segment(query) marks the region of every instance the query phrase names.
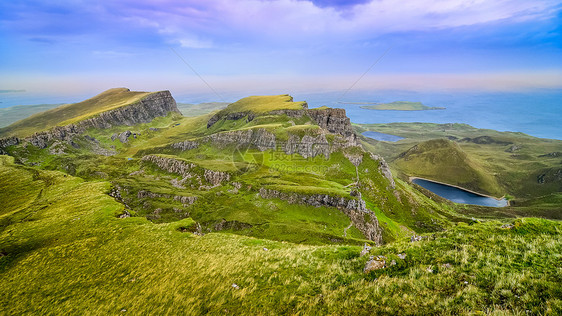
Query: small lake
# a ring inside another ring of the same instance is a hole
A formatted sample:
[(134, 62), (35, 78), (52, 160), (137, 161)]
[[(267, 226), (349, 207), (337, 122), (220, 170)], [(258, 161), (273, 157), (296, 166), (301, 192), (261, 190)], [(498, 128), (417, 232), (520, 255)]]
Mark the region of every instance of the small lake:
[(405, 138), (399, 136), (388, 134), (377, 132), (371, 131), (367, 131), (362, 133), (362, 135), (376, 140), (381, 141), (396, 142)]
[(507, 200), (503, 199), (499, 200), (489, 197), (478, 195), (459, 188), (426, 180), (417, 178), (414, 178), (412, 182), (444, 198), (456, 203), (460, 203), (492, 207), (502, 207), (507, 206)]

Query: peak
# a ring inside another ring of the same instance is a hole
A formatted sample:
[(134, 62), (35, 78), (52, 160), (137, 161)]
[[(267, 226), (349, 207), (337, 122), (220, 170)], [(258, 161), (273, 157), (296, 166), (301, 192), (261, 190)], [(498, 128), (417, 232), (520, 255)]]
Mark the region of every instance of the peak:
[(287, 94), (282, 95), (264, 96), (252, 96), (241, 99), (229, 105), (224, 111), (228, 113), (237, 112), (246, 112), (263, 113), (278, 110), (295, 110), (306, 109), (307, 105), (305, 101), (295, 102), (293, 101), (293, 97)]

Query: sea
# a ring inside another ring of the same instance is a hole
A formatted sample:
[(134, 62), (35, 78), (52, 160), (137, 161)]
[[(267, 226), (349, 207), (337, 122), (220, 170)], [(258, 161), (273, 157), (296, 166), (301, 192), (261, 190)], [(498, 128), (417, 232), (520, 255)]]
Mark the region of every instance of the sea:
[[(397, 90), (358, 91), (338, 92), (289, 92), (296, 101), (307, 101), (310, 108), (324, 106), (344, 108), (352, 122), (365, 124), (372, 123), (414, 122), (451, 123), (464, 123), (478, 128), (491, 129), (502, 131), (520, 132), (536, 137), (562, 140), (562, 88), (553, 90), (538, 90), (523, 92), (484, 92), (480, 91), (462, 92), (428, 92)], [(14, 92), (1, 91), (0, 96), (0, 108), (21, 105), (67, 103), (79, 102), (93, 95), (47, 95), (24, 91)], [(445, 107), (445, 110), (411, 111), (385, 111), (362, 109), (360, 103), (388, 103), (395, 101), (403, 101), (420, 102), (429, 107)], [(191, 97), (189, 93), (171, 91), (178, 102), (188, 103), (215, 102), (217, 98), (211, 94), (198, 94)], [(232, 102), (245, 95), (255, 95), (256, 93), (249, 92), (228, 98)]]

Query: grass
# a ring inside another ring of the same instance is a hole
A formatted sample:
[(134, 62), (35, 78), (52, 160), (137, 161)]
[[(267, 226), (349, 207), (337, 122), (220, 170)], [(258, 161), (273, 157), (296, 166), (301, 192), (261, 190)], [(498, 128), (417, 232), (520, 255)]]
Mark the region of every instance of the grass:
[[(400, 136), (406, 138), (395, 143), (380, 142), (361, 136), (364, 145), (371, 150), (383, 156), (391, 165), (398, 174), (401, 170), (396, 162), (399, 155), (416, 145), (427, 140), (446, 138), (453, 140), (467, 157), (471, 161), (487, 174), (493, 177), (497, 183), (496, 194), (508, 194), (520, 201), (546, 196), (560, 191), (561, 182), (555, 175), (560, 168), (560, 157), (549, 156), (548, 153), (562, 152), (562, 140), (541, 139), (520, 133), (508, 132), (501, 132), (485, 129), (478, 129), (465, 124), (404, 123), (392, 123), (388, 124), (354, 125), (358, 132), (369, 130)], [(433, 180), (439, 180), (446, 173), (434, 174)], [(545, 183), (539, 183), (537, 178), (544, 174)], [(450, 184), (461, 185), (452, 179), (448, 179)]]
[(277, 110), (291, 109), (294, 110), (303, 109), (306, 103), (307, 102), (293, 102), (293, 98), (285, 93), (285, 95), (269, 96), (253, 96), (244, 98), (236, 102), (231, 104), (220, 113), (248, 112), (261, 113), (265, 113)]
[[(373, 249), (372, 255), (385, 255), (388, 261), (395, 260), (397, 265), (368, 274), (361, 272), (367, 257), (359, 257), (360, 246), (321, 246), (296, 244), (222, 233), (212, 233), (201, 237), (179, 231), (194, 224), (189, 219), (174, 223), (154, 224), (143, 218), (116, 219), (123, 206), (104, 194), (110, 188), (107, 182), (90, 183), (56, 172), (39, 171), (11, 164), (10, 159), (2, 157), (0, 198), (23, 202), (9, 214), (3, 213), (0, 235), (0, 293), (0, 307), (5, 314), (115, 314), (119, 313), (196, 314), (206, 313), (261, 314), (370, 314), (374, 313), (425, 314), (468, 314), (481, 313), (524, 314), (557, 314), (562, 312), (561, 274), (562, 228), (559, 222), (531, 218), (516, 220), (513, 229), (500, 229), (502, 222), (492, 221), (471, 225), (461, 224), (415, 244), (401, 239), (393, 244)], [(29, 190), (10, 189), (14, 184), (34, 188)], [(407, 254), (403, 261), (396, 256), (401, 253)]]
[(454, 183), (460, 186), (471, 190), (488, 194), (500, 197), (505, 194), (494, 177), (490, 173), (486, 168), (468, 156), (460, 147), (457, 143), (444, 139), (435, 139), (419, 143), (404, 153), (404, 155), (396, 159), (394, 163), (400, 170), (409, 175), (437, 179), (446, 183)]
[(145, 92), (134, 92), (124, 88), (117, 88), (108, 90), (94, 97), (82, 102), (60, 106), (34, 115), (14, 123), (4, 128), (0, 129), (0, 137), (12, 136), (23, 137), (29, 136), (36, 132), (46, 130), (55, 126), (62, 126), (77, 122), (91, 117), (103, 112), (127, 105), (138, 101), (151, 93)]

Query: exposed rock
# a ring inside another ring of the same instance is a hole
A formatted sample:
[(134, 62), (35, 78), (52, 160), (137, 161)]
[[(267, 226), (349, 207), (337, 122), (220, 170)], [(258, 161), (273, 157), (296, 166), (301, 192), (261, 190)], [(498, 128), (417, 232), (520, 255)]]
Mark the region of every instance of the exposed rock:
[(136, 137), (136, 133), (129, 131), (131, 130), (127, 130), (119, 134), (113, 134), (111, 138), (112, 140), (119, 139), (120, 142), (123, 143), (127, 143), (130, 136), (134, 136), (135, 139)]
[(16, 137), (9, 137), (5, 138), (0, 138), (0, 154), (5, 154), (8, 153), (4, 150), (8, 147), (13, 145), (17, 145), (20, 143), (20, 139)]
[(207, 124), (207, 128), (209, 128), (217, 122), (222, 119), (229, 120), (238, 120), (243, 118), (246, 117), (247, 123), (251, 121), (255, 118), (255, 114), (252, 112), (237, 112), (225, 114), (224, 112), (220, 111), (212, 117), (209, 120)]
[(165, 116), (170, 112), (180, 113), (177, 108), (176, 103), (169, 91), (161, 91), (150, 94), (137, 102), (116, 109), (103, 112), (91, 118), (64, 126), (57, 126), (49, 130), (36, 133), (31, 136), (25, 138), (25, 140), (37, 147), (42, 148), (46, 148), (51, 140), (69, 140), (76, 135), (83, 133), (87, 128), (95, 128), (104, 129), (119, 125), (126, 125), (130, 126), (142, 123), (147, 123), (160, 116)]
[(49, 150), (49, 154), (54, 155), (58, 155), (65, 154), (65, 152), (66, 146), (60, 141), (56, 140), (50, 147)]
[(209, 170), (208, 169), (204, 171), (204, 176), (207, 182), (208, 182), (214, 186), (218, 186), (219, 185), (224, 181), (229, 181), (230, 179), (230, 174), (225, 172), (224, 172)]
[(356, 228), (363, 233), (366, 238), (373, 241), (377, 244), (382, 244), (382, 233), (377, 219), (374, 213), (366, 208), (365, 202), (361, 199), (347, 198), (322, 194), (316, 194), (308, 195), (293, 193), (280, 192), (280, 191), (261, 188), (259, 192), (260, 197), (265, 199), (278, 198), (286, 201), (291, 204), (301, 204), (319, 207), (324, 206), (337, 208), (349, 217)]
[(131, 214), (126, 210), (124, 210), (123, 214), (122, 214), (118, 217), (121, 218), (121, 219), (131, 217)]
[(386, 257), (384, 256), (371, 256), (369, 260), (367, 261), (363, 270), (364, 273), (369, 273), (369, 272), (385, 268), (386, 266)]
[(410, 242), (417, 242), (423, 240), (423, 239), (428, 237), (423, 236), (419, 236), (414, 234), (410, 239)]
[(190, 178), (194, 176), (189, 172), (196, 166), (195, 164), (186, 162), (181, 160), (153, 155), (147, 155), (142, 158), (141, 161), (147, 161), (153, 163), (160, 168), (168, 172), (177, 174), (186, 177)]
[(378, 160), (380, 162), (379, 169), (384, 176), (388, 179), (390, 183), (390, 187), (394, 190), (396, 186), (389, 166), (386, 162), (381, 156), (370, 153), (370, 157), (374, 160)]
[[(541, 155), (538, 157), (545, 157), (554, 158), (562, 156), (562, 152), (550, 152), (552, 153), (543, 154), (545, 155)], [(0, 143), (0, 148), (2, 147)]]
[(373, 247), (371, 247), (366, 243), (365, 243), (363, 248), (360, 254), (360, 258), (361, 257), (367, 254), (372, 248)]
[(285, 154), (290, 155), (296, 153), (300, 154), (304, 158), (310, 158), (315, 157), (319, 155), (324, 155), (327, 160), (331, 152), (332, 152), (331, 147), (326, 138), (324, 134), (321, 134), (316, 137), (314, 137), (307, 135), (303, 136), (302, 139), (296, 135), (291, 134), (288, 140), (283, 147)]
[(215, 231), (219, 231), (231, 229), (236, 231), (254, 227), (250, 224), (241, 222), (235, 220), (233, 221), (227, 221), (223, 218), (220, 222), (214, 225), (214, 229)]
[(512, 153), (517, 151), (521, 149), (521, 146), (513, 145), (511, 146), (507, 149), (504, 151), (507, 152)]
[(187, 140), (182, 142), (172, 144), (171, 147), (176, 149), (180, 149), (182, 151), (194, 149), (198, 147), (199, 145), (198, 143), (194, 141)]
[[(207, 190), (217, 186), (221, 185), (223, 181), (230, 181), (230, 174), (226, 172), (216, 171), (205, 169), (194, 164), (182, 160), (171, 158), (154, 155), (147, 155), (142, 158), (141, 161), (146, 162), (151, 162), (161, 169), (165, 171), (179, 175), (183, 177), (182, 181), (177, 181), (172, 184), (178, 187), (183, 187), (187, 180), (192, 179), (192, 188), (196, 182), (199, 190)], [(203, 182), (204, 181), (211, 185), (204, 185)]]
[(401, 253), (397, 255), (400, 259), (404, 260), (407, 256), (405, 253)]
[(263, 151), (276, 148), (276, 138), (274, 134), (269, 132), (262, 128), (257, 129), (241, 130), (217, 133), (211, 135), (206, 137), (204, 140), (211, 141), (220, 148), (222, 148), (234, 144), (240, 146), (245, 146), (252, 145), (256, 147), (261, 151)]
[(363, 155), (361, 154), (357, 154), (353, 155), (353, 154), (344, 153), (344, 155), (353, 165), (357, 167), (358, 166), (362, 163), (363, 159)]
[[(342, 136), (347, 142), (357, 146), (359, 143), (344, 109), (331, 108), (313, 109), (308, 109), (308, 105), (304, 102), (303, 109), (297, 110), (288, 109), (271, 111), (266, 114), (271, 115), (286, 115), (290, 117), (299, 118), (308, 115), (317, 125), (331, 133)], [(244, 112), (230, 113), (226, 114), (221, 111), (213, 116), (207, 123), (207, 128), (209, 128), (221, 119), (230, 120), (237, 120), (246, 117), (248, 122), (255, 118), (255, 114), (251, 112)]]

